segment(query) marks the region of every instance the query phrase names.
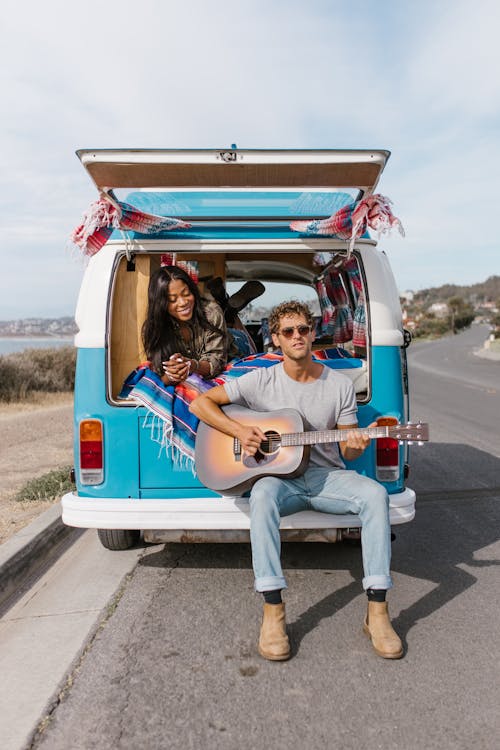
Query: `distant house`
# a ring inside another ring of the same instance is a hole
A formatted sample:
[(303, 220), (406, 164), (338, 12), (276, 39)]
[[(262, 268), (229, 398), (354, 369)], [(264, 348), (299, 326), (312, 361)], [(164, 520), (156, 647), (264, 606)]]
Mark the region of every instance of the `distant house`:
[(432, 304), (428, 309), (428, 313), (433, 314), (437, 318), (446, 318), (449, 313), (449, 309), (447, 303), (438, 302)]
[(414, 297), (414, 292), (411, 290), (407, 290), (405, 291), (400, 293), (400, 298), (407, 303), (411, 303), (413, 301)]

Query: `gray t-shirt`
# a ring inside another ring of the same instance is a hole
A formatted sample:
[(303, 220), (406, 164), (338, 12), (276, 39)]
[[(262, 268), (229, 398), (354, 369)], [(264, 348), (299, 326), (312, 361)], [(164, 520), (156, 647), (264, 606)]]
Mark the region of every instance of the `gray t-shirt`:
[[(319, 378), (312, 383), (300, 383), (286, 375), (283, 364), (280, 363), (268, 368), (258, 368), (240, 377), (225, 383), (224, 387), (230, 401), (257, 411), (269, 411), (292, 407), (302, 415), (305, 430), (328, 430), (335, 429), (337, 425), (357, 424), (357, 406), (354, 388), (350, 379), (345, 375), (324, 365)], [(310, 465), (341, 468), (346, 467), (341, 457), (337, 443), (311, 446)]]

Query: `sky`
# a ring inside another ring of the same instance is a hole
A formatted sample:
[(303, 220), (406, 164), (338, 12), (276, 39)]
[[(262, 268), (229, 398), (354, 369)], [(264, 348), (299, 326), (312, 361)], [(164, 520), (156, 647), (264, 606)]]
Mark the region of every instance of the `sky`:
[(0, 33), (0, 69), (1, 85), (0, 256), (2, 260), (0, 320), (73, 315), (84, 266), (81, 258), (68, 250), (68, 236), (98, 194), (74, 153), (77, 148), (225, 148), (236, 142), (239, 148), (384, 148), (393, 152), (376, 190), (390, 197), (407, 233), (404, 239), (396, 232), (380, 242), (389, 257), (400, 292), (445, 284), (474, 284), (500, 272), (498, 240), (494, 219), (499, 213), (497, 180), (500, 173), (500, 48), (497, 37), (500, 20), (500, 4), (493, 0), (348, 0), (210, 0), (106, 0), (27, 0), (23, 3), (4, 0)]

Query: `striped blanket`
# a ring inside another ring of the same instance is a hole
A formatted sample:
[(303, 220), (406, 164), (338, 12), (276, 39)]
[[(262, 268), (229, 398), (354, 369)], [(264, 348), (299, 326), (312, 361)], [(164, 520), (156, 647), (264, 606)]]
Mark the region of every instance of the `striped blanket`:
[(352, 250), (356, 239), (362, 236), (369, 227), (380, 234), (385, 233), (395, 226), (404, 237), (404, 231), (400, 221), (391, 211), (392, 200), (380, 194), (372, 194), (361, 200), (344, 206), (329, 218), (321, 220), (305, 221), (295, 221), (290, 224), (290, 228), (295, 231), (308, 234), (334, 236), (343, 239), (349, 240), (349, 254)]
[(127, 203), (121, 202), (102, 192), (100, 199), (93, 202), (83, 217), (82, 222), (73, 232), (70, 240), (83, 251), (84, 255), (91, 256), (98, 252), (108, 240), (114, 229), (130, 230), (143, 234), (155, 234), (162, 231), (191, 228), (191, 224), (175, 218), (158, 216), (144, 212)]
[[(211, 380), (206, 380), (195, 374), (177, 386), (165, 385), (159, 376), (148, 367), (148, 363), (141, 365), (127, 377), (119, 395), (120, 399), (133, 399), (148, 409), (146, 424), (151, 430), (151, 438), (169, 453), (177, 464), (188, 466), (194, 472), (194, 456), (196, 433), (199, 419), (189, 411), (189, 405), (198, 395), (233, 378), (237, 378), (258, 367), (271, 367), (284, 359), (279, 352), (250, 355), (242, 359), (231, 361), (219, 376)], [(335, 367), (341, 358), (350, 360), (342, 364), (355, 366), (358, 360), (352, 359), (346, 350), (339, 347), (331, 349), (314, 351), (314, 358), (321, 361), (328, 366)]]

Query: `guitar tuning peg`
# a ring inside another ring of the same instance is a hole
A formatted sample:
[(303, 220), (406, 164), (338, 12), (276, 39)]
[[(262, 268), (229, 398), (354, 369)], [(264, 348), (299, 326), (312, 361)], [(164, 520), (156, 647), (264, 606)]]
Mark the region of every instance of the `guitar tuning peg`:
[(417, 445), (419, 446), (423, 446), (424, 444), (424, 442), (422, 441), (418, 441)]
[(406, 443), (410, 446), (413, 445), (414, 441), (408, 441), (408, 443)]
[(400, 440), (399, 443), (400, 446), (404, 445), (404, 441), (402, 440)]

